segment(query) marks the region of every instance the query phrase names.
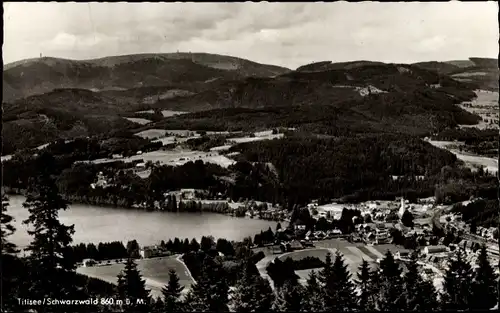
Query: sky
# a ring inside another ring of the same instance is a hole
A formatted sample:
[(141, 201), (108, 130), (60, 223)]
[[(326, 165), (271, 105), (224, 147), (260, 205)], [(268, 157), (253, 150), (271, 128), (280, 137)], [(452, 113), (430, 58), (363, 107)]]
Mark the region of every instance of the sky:
[(200, 52), (231, 55), (258, 62), (294, 68), (306, 64), (319, 61), (338, 61), (367, 60), (398, 63), (408, 63), (433, 60), (440, 61), (464, 59), (471, 57), (498, 57), (498, 6), (495, 1), (483, 2), (453, 2), (382, 3), (378, 2), (288, 3), (124, 3), (42, 3), (4, 2), (4, 35), (3, 54), (4, 64), (41, 55), (73, 59), (90, 59), (108, 56), (143, 53)]

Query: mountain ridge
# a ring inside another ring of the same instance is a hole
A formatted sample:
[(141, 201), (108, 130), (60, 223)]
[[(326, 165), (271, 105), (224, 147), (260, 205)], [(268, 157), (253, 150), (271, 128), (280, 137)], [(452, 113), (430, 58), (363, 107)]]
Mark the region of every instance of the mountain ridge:
[(36, 94), (41, 94), (59, 88), (101, 89), (105, 88), (126, 89), (144, 86), (160, 86), (172, 82), (178, 82), (184, 78), (190, 82), (195, 81), (204, 81), (212, 79), (237, 79), (249, 76), (272, 76), (289, 71), (289, 69), (273, 65), (268, 65), (230, 56), (201, 53), (174, 53), (170, 54), (141, 54), (117, 56), (86, 60), (74, 60), (58, 58), (46, 57), (18, 61), (4, 65), (3, 78), (3, 102), (10, 101)]
[[(11, 153), (19, 149), (33, 147), (55, 139), (133, 129), (142, 127), (129, 121), (125, 117), (149, 118), (134, 112), (155, 109), (154, 123), (150, 127), (199, 125), (245, 128), (245, 123), (268, 127), (298, 125), (304, 130), (328, 134), (365, 132), (404, 132), (421, 135), (430, 133), (443, 127), (477, 123), (478, 117), (459, 109), (456, 104), (473, 99), (477, 85), (452, 78), (435, 64), (431, 64), (437, 69), (428, 69), (429, 64), (402, 64), (361, 61), (336, 63), (325, 61), (308, 64), (293, 70), (232, 57), (200, 53), (177, 53), (161, 56), (148, 54), (107, 57), (90, 62), (50, 58), (33, 60), (23, 64), (10, 64), (4, 67), (3, 132), (7, 145), (3, 153)], [(195, 113), (166, 119), (158, 112), (162, 110), (193, 112), (208, 111), (199, 122)], [(222, 117), (217, 110), (228, 112), (222, 118), (230, 118), (226, 124), (216, 121)], [(489, 66), (493, 62), (483, 60), (481, 67)], [(6, 90), (12, 94), (5, 99)]]

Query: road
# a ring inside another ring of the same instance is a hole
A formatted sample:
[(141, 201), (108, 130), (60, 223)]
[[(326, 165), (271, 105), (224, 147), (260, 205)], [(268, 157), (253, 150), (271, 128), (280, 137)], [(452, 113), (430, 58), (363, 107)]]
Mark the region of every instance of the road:
[(267, 274), (267, 270), (266, 270), (269, 264), (276, 258), (280, 256), (281, 256), (281, 254), (279, 255), (270, 255), (266, 256), (256, 264), (256, 266), (262, 278), (266, 279), (268, 280), (273, 291), (275, 290), (274, 282), (273, 281), (271, 277)]

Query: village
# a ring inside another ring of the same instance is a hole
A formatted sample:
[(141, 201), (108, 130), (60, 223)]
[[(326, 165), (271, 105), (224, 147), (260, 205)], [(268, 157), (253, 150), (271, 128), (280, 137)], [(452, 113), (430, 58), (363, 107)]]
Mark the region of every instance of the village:
[[(419, 251), (418, 258), (422, 276), (433, 281), (436, 288), (442, 288), (444, 273), (447, 269), (450, 258), (457, 249), (463, 249), (467, 261), (475, 268), (480, 244), (486, 244), (490, 262), (499, 274), (499, 256), (498, 246), (494, 244), (492, 228), (488, 229), (478, 227), (476, 236), (469, 233), (468, 226), (463, 223), (458, 215), (449, 213), (449, 207), (434, 205), (434, 198), (421, 199), (417, 204), (401, 198), (396, 201), (371, 201), (358, 204), (333, 204), (319, 205), (315, 200), (306, 207), (318, 227), (320, 219), (329, 222), (340, 219), (344, 209), (359, 210), (362, 215), (353, 217), (354, 230), (346, 233), (337, 228), (320, 230), (310, 229), (300, 221), (290, 224), (290, 214), (279, 208), (265, 207), (265, 203), (253, 201), (236, 204), (226, 200), (212, 200), (226, 203), (231, 208), (242, 210), (247, 218), (254, 215), (258, 218), (278, 218), (283, 221), (284, 227), (277, 229), (273, 236), (274, 241), (254, 243), (252, 248), (255, 253), (263, 252), (263, 258), (256, 264), (262, 276), (268, 279), (267, 267), (277, 259), (288, 257), (298, 260), (309, 257), (324, 259), (326, 253), (342, 252), (350, 269), (354, 274), (363, 260), (368, 261), (373, 267), (377, 267), (387, 251), (391, 252), (404, 271), (412, 253), (415, 249)], [(140, 257), (144, 259), (152, 259), (174, 255), (163, 246), (157, 245), (140, 247)], [(183, 190), (175, 193), (180, 199), (199, 200), (200, 191), (190, 190)], [(433, 234), (433, 230), (437, 225), (447, 232), (452, 232), (457, 235), (455, 240), (448, 240), (446, 235), (438, 237)], [(297, 271), (303, 283), (311, 270), (315, 269)], [(98, 266), (94, 260), (86, 260), (84, 266)], [(408, 221), (409, 214), (413, 218)], [(440, 212), (446, 213), (439, 217)]]

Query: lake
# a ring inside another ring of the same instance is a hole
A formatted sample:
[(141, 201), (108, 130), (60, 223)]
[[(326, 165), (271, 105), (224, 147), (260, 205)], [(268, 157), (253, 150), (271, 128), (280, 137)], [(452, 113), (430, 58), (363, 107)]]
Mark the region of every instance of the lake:
[[(189, 238), (196, 238), (199, 242), (201, 237), (210, 235), (216, 238), (225, 238), (229, 240), (241, 240), (248, 236), (253, 236), (262, 230), (266, 230), (270, 227), (275, 230), (277, 222), (246, 218), (240, 218), (214, 213), (192, 213), (152, 212), (115, 208), (108, 208), (91, 205), (73, 204), (65, 211), (60, 211), (59, 216), (62, 223), (66, 225), (75, 224), (74, 244), (81, 243), (94, 243), (114, 241), (123, 241), (125, 245), (128, 240), (136, 239), (141, 246), (156, 244), (163, 240), (173, 239), (177, 237), (182, 239)], [(16, 232), (8, 238), (21, 248), (26, 246), (33, 238), (27, 234), (27, 226), (21, 223), (29, 216), (29, 211), (21, 206), (25, 199), (21, 196), (10, 196), (8, 209), (7, 213), (15, 218)]]

